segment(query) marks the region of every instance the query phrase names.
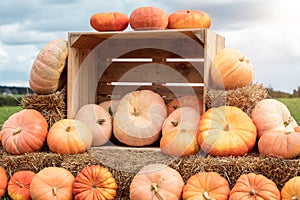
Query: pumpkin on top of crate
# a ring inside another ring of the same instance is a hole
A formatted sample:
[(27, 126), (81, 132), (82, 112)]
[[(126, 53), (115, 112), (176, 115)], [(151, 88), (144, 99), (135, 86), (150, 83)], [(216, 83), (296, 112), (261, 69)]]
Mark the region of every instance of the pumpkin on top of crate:
[(211, 19), (209, 15), (205, 12), (198, 10), (179, 10), (170, 14), (168, 18), (168, 28), (171, 29), (177, 29), (196, 28), (210, 28), (211, 23)]
[(90, 19), (90, 23), (91, 27), (98, 31), (121, 31), (125, 30), (128, 26), (129, 22), (129, 18), (128, 17), (125, 13), (117, 12), (99, 12), (101, 13), (96, 13), (91, 16)]

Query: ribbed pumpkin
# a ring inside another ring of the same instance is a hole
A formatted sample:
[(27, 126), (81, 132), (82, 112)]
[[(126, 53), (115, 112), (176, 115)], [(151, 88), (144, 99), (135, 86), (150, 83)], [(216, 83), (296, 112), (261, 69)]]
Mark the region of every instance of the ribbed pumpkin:
[(183, 200), (213, 200), (228, 200), (230, 191), (229, 184), (227, 180), (219, 174), (216, 172), (199, 172), (188, 179), (186, 184), (184, 187), (182, 196)]
[(10, 153), (18, 155), (21, 154), (34, 152), (39, 151), (42, 147), (47, 136), (48, 130), (48, 125), (46, 120), (41, 113), (33, 109), (25, 109), (13, 114), (7, 119), (3, 125), (1, 133), (2, 139), (2, 144), (5, 150)]
[(113, 200), (115, 197), (117, 193), (116, 191), (118, 186), (115, 180), (110, 172), (107, 168), (99, 166), (100, 165), (94, 165), (83, 168), (82, 171), (77, 174), (73, 187), (73, 191), (74, 199), (77, 200), (95, 200), (99, 199), (108, 200)]
[(50, 150), (55, 153), (66, 154), (74, 154), (83, 153), (87, 151), (90, 147), (93, 139), (93, 135), (91, 131), (85, 122), (82, 122), (78, 120), (72, 119), (62, 119), (53, 124), (49, 131), (47, 138), (47, 143)]
[(134, 177), (130, 185), (130, 200), (142, 200), (140, 199), (147, 200), (180, 200), (184, 184), (183, 180), (180, 174), (175, 170), (163, 164), (151, 164), (143, 167)]
[(211, 19), (209, 15), (205, 12), (198, 10), (179, 10), (170, 14), (168, 18), (169, 23), (168, 24), (168, 28), (171, 29), (176, 29), (195, 28), (209, 28), (211, 24)]
[(197, 133), (198, 125), (200, 117), (200, 113), (194, 109), (189, 107), (183, 107), (177, 109), (168, 116), (163, 125), (162, 130), (162, 137), (160, 141), (160, 145), (161, 151), (165, 154), (175, 156), (179, 156), (183, 157), (197, 153), (199, 150), (199, 146), (197, 140)]
[(2, 167), (0, 167), (0, 198), (4, 197), (4, 195), (5, 195), (8, 183), (8, 177), (4, 168)]
[(92, 146), (99, 146), (105, 144), (110, 138), (112, 134), (112, 120), (111, 116), (105, 109), (100, 106), (96, 104), (86, 104), (80, 108), (75, 117), (75, 119), (85, 122), (88, 126), (91, 131), (92, 131), (93, 137)]
[(146, 7), (141, 7), (134, 9), (130, 15), (129, 20), (129, 21), (131, 28), (135, 30), (141, 30), (164, 29), (167, 27), (168, 23), (168, 14), (163, 10), (159, 8), (151, 6), (144, 6)]
[(120, 101), (114, 116), (113, 125), (113, 132), (115, 137), (121, 142), (131, 146), (140, 146), (149, 145), (153, 143), (159, 139), (161, 132), (162, 126), (167, 116), (167, 111), (166, 106), (162, 97), (158, 94), (150, 90), (140, 90), (131, 92), (125, 95)]
[(222, 106), (208, 109), (201, 117), (198, 130), (198, 142), (201, 148), (204, 152), (214, 156), (240, 156), (244, 155), (252, 150), (256, 142), (257, 133), (256, 128), (250, 117), (244, 112), (240, 109), (236, 107), (232, 106)]
[(16, 172), (11, 176), (11, 177), (8, 183), (8, 187), (7, 188), (8, 194), (12, 200), (31, 200), (30, 191), (30, 185), (32, 181), (36, 174), (35, 172), (27, 170), (21, 170)]
[(299, 187), (300, 189), (300, 176), (296, 176), (290, 179), (286, 182), (281, 190), (281, 199), (284, 200), (299, 200), (300, 198), (300, 192)]
[(63, 39), (59, 38), (51, 41), (41, 49), (34, 62), (31, 69), (30, 75), (30, 79), (29, 81), (30, 87), (35, 93), (40, 94), (50, 94), (62, 89), (66, 84), (67, 78), (66, 74), (66, 70), (68, 52), (68, 48), (67, 41)]
[(244, 174), (239, 177), (232, 189), (230, 193), (230, 197), (229, 200), (249, 199), (258, 200), (280, 200), (281, 198), (280, 192), (275, 183), (270, 179), (260, 174), (248, 173), (250, 174)]
[(30, 186), (30, 193), (33, 200), (72, 200), (73, 198), (72, 193), (72, 189), (75, 178), (74, 177), (69, 171), (63, 168), (59, 167), (47, 167), (37, 173), (35, 177), (33, 179)]
[(203, 99), (199, 97), (191, 95), (185, 95), (187, 96), (182, 96), (174, 99), (167, 104), (167, 108), (168, 114), (169, 115), (175, 110), (181, 107), (189, 107), (193, 108), (198, 111), (199, 111), (201, 115), (203, 112), (203, 108), (204, 104), (203, 103)]
[(109, 114), (113, 117), (115, 112), (120, 100), (114, 99), (110, 100), (109, 100), (101, 102), (99, 105), (104, 108), (108, 113), (109, 111)]
[(121, 31), (125, 30), (128, 26), (129, 22), (129, 18), (128, 17), (125, 13), (115, 12), (110, 12), (104, 13), (106, 12), (99, 12), (101, 13), (96, 13), (91, 16), (90, 19), (90, 25), (96, 30), (101, 32), (102, 31)]
[(211, 67), (211, 78), (213, 82), (218, 88), (223, 89), (234, 89), (243, 87), (251, 84), (254, 78), (254, 70), (253, 66), (248, 58), (244, 54), (237, 50), (232, 48), (225, 48), (220, 50), (214, 58), (213, 63)]

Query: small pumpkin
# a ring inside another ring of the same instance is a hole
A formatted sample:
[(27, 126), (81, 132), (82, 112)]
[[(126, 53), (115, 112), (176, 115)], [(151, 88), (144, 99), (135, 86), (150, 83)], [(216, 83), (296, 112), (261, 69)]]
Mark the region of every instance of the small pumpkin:
[(165, 121), (162, 128), (162, 137), (160, 141), (160, 148), (163, 153), (169, 155), (175, 156), (179, 156), (183, 157), (197, 153), (199, 150), (199, 146), (197, 140), (197, 133), (198, 125), (200, 117), (200, 113), (194, 109), (189, 107), (183, 107), (177, 109), (168, 116)]
[(118, 186), (110, 171), (106, 168), (98, 165), (92, 165), (82, 169), (82, 171), (77, 174), (73, 187), (73, 191), (74, 199), (77, 200), (94, 199), (98, 199), (113, 200), (115, 197), (117, 193), (116, 191)]
[(47, 136), (48, 132), (48, 125), (46, 120), (43, 115), (39, 112), (33, 109), (25, 109), (13, 114), (7, 119), (3, 125), (1, 132), (2, 140), (2, 144), (5, 150), (10, 153), (17, 155), (39, 151), (42, 147)]
[(33, 200), (72, 200), (73, 198), (72, 193), (72, 189), (75, 178), (74, 177), (69, 171), (63, 168), (59, 167), (46, 167), (37, 173), (35, 177), (33, 178), (31, 183), (30, 186), (30, 194)]
[(260, 101), (255, 105), (255, 106), (251, 114), (251, 117), (257, 128), (258, 133), (258, 137), (260, 137), (264, 134), (270, 131), (280, 130), (289, 131), (294, 131), (294, 127), (297, 127), (298, 125), (294, 118), (292, 117), (290, 112), (286, 105), (279, 101), (275, 99), (265, 99)]
[(232, 106), (221, 106), (219, 107), (215, 107), (208, 110), (201, 116), (198, 131), (198, 143), (203, 151), (208, 154), (214, 156), (242, 156), (251, 151), (256, 143), (256, 139), (257, 135), (256, 128), (253, 122), (249, 116), (239, 108)]
[(143, 167), (134, 177), (130, 185), (130, 200), (140, 200), (142, 199), (147, 200), (153, 199), (162, 200), (180, 200), (184, 184), (183, 180), (180, 174), (175, 170), (163, 164), (151, 164)]
[(113, 132), (115, 137), (121, 142), (130, 146), (142, 146), (149, 145), (153, 143), (158, 140), (161, 134), (162, 126), (167, 116), (167, 111), (165, 103), (163, 99), (159, 94), (154, 92), (150, 90), (140, 90), (131, 92), (125, 95), (120, 101), (114, 116), (113, 125)]
[(35, 172), (27, 170), (21, 170), (16, 172), (11, 176), (11, 177), (8, 183), (8, 185), (7, 189), (9, 197), (13, 200), (31, 200), (30, 191), (30, 185), (32, 181), (36, 174)]
[(193, 108), (198, 111), (199, 111), (201, 115), (203, 112), (204, 102), (203, 104), (203, 99), (199, 97), (191, 95), (186, 95), (174, 99), (167, 104), (167, 108), (168, 114), (169, 115), (175, 110), (181, 107), (189, 107)]
[(0, 198), (4, 197), (4, 195), (5, 195), (8, 183), (8, 177), (4, 168), (2, 167), (0, 167)]
[(229, 184), (227, 180), (218, 173), (216, 172), (199, 172), (188, 179), (186, 184), (184, 187), (182, 196), (183, 200), (209, 200), (213, 199), (220, 200), (228, 200), (230, 192)]
[(110, 115), (105, 109), (100, 106), (96, 104), (86, 104), (80, 108), (75, 117), (76, 120), (79, 120), (85, 122), (88, 126), (91, 131), (92, 131), (93, 137), (92, 146), (99, 146), (104, 144), (111, 138), (112, 134), (112, 119)]
[(209, 15), (205, 12), (198, 10), (179, 10), (170, 14), (168, 18), (169, 23), (168, 24), (168, 28), (171, 29), (177, 29), (196, 28), (210, 28), (211, 23), (211, 19)]
[(300, 189), (300, 176), (296, 176), (290, 179), (286, 182), (281, 190), (281, 199), (284, 200), (299, 200), (300, 198), (300, 192), (299, 187)]
[(33, 63), (30, 74), (29, 83), (30, 87), (35, 93), (40, 94), (50, 94), (60, 90), (66, 85), (67, 79), (66, 71), (68, 51), (68, 45), (65, 39), (58, 38), (51, 41), (41, 49)]
[(143, 6), (145, 7), (141, 7), (134, 9), (130, 15), (129, 19), (129, 23), (132, 29), (137, 30), (150, 30), (163, 29), (167, 28), (168, 22), (168, 14), (163, 10), (159, 8), (151, 6)]
[(93, 135), (91, 131), (86, 123), (78, 120), (72, 119), (63, 119), (54, 123), (50, 129), (47, 138), (47, 143), (50, 150), (55, 153), (66, 154), (74, 154), (83, 153), (87, 151), (90, 147), (93, 139)]
[(112, 99), (110, 100), (104, 101), (99, 104), (102, 107), (113, 117), (115, 112), (120, 100), (116, 99)]
[(281, 198), (280, 192), (275, 183), (270, 179), (260, 174), (250, 173), (246, 174), (244, 174), (239, 177), (232, 189), (230, 193), (230, 197), (229, 200), (244, 199), (261, 199), (276, 200), (280, 200)]
[(90, 25), (96, 30), (101, 32), (102, 31), (121, 31), (125, 30), (128, 26), (129, 22), (129, 18), (128, 17), (125, 13), (117, 12), (99, 12), (101, 13), (96, 13), (91, 16), (90, 19)]
[(244, 54), (237, 50), (232, 48), (225, 48), (220, 50), (214, 58), (211, 68), (211, 78), (213, 82), (218, 88), (223, 89), (234, 89), (239, 88), (250, 85), (254, 78), (254, 68), (250, 61)]

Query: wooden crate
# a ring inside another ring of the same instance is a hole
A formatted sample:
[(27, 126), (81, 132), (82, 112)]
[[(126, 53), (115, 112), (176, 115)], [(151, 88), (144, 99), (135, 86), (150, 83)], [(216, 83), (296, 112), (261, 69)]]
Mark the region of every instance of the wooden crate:
[(125, 94), (135, 90), (146, 89), (150, 89), (160, 94), (167, 101), (179, 96), (196, 94), (202, 98), (207, 89), (211, 84), (209, 69), (213, 58), (218, 51), (224, 47), (224, 38), (208, 29), (181, 29), (179, 30), (139, 31), (111, 32), (70, 32), (68, 40), (69, 46), (68, 69), (67, 108), (67, 118), (73, 118), (81, 106), (91, 103), (99, 103), (105, 100), (112, 99), (119, 99)]

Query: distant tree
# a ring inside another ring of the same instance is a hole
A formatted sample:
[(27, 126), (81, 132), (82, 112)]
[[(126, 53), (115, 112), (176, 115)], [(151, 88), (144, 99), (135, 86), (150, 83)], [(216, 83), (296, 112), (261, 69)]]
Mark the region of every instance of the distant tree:
[(19, 94), (18, 90), (15, 88), (11, 90), (11, 93), (14, 94)]

